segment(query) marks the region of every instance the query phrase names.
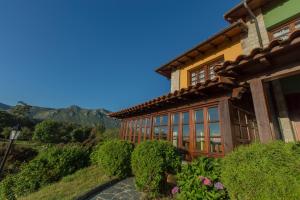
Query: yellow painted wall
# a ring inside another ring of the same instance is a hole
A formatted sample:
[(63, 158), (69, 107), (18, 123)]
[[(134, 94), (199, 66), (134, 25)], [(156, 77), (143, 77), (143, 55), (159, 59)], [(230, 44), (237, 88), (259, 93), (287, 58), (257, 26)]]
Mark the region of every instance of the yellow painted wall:
[(234, 61), (241, 53), (242, 55), (242, 47), (239, 39), (236, 39), (230, 43), (225, 43), (216, 49), (209, 52), (206, 52), (205, 55), (200, 58), (195, 62), (188, 64), (183, 68), (180, 69), (180, 89), (189, 87), (188, 86), (188, 71), (194, 68), (198, 67), (223, 55), (226, 62), (228, 60)]

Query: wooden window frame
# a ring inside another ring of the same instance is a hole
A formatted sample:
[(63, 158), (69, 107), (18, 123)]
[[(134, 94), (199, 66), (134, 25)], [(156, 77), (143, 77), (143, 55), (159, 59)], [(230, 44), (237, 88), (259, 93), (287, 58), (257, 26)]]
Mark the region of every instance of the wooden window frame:
[[(153, 121), (152, 119), (152, 140), (153, 140), (157, 139), (155, 137), (155, 128), (159, 128), (159, 131), (158, 140), (162, 140), (161, 135), (161, 127), (167, 128), (167, 132), (166, 135), (167, 133), (166, 141), (170, 140), (169, 139), (170, 129), (170, 120), (169, 113), (163, 112), (165, 113), (161, 113), (152, 117)], [(161, 125), (162, 116), (163, 117), (165, 117), (166, 116), (168, 117), (167, 121), (167, 125)], [(153, 123), (155, 123), (154, 119), (156, 118), (159, 118), (159, 122), (160, 121), (158, 126)]]
[[(196, 79), (195, 86), (198, 83), (200, 83), (199, 74), (199, 72), (203, 70), (204, 72), (204, 82), (208, 80), (210, 80), (215, 79), (210, 77), (210, 67), (214, 64), (218, 64), (220, 62), (225, 62), (224, 55), (222, 55), (215, 58), (195, 68), (189, 70), (188, 73), (188, 84), (189, 86), (193, 86), (192, 75), (194, 73), (196, 73)], [(217, 77), (216, 73), (215, 76), (216, 77)]]
[[(128, 122), (128, 126), (133, 122), (137, 120), (145, 119), (149, 118), (149, 125), (151, 125), (146, 128), (150, 128), (150, 140), (155, 140), (154, 133), (154, 117), (168, 116), (168, 125), (167, 140), (173, 144), (173, 138), (172, 115), (179, 114), (179, 121), (177, 125), (178, 129), (178, 143), (177, 148), (183, 151), (188, 151), (189, 155), (194, 156), (201, 156), (199, 155), (214, 157), (220, 157), (224, 156), (224, 143), (222, 130), (221, 125), (222, 121), (220, 113), (219, 100), (215, 100), (210, 102), (197, 104), (184, 107), (168, 109), (169, 110), (162, 111), (127, 119), (125, 120)], [(219, 116), (219, 121), (218, 121), (220, 128), (221, 148), (222, 152), (218, 153), (210, 152), (209, 148), (210, 148), (209, 126), (208, 121), (208, 109), (212, 107), (217, 107)], [(196, 137), (195, 122), (195, 118), (194, 114), (196, 110), (199, 110), (202, 109), (204, 113), (204, 122), (205, 140), (205, 144), (204, 151), (200, 151), (196, 149)], [(183, 137), (182, 132), (183, 126), (182, 122), (183, 118), (183, 113), (189, 112), (189, 130), (190, 128), (189, 137), (189, 149), (187, 150), (183, 147)], [(134, 134), (134, 129), (127, 129), (130, 133), (128, 140), (134, 143), (134, 139), (133, 141), (130, 140), (132, 138), (132, 134)], [(141, 142), (143, 137), (145, 141), (146, 135), (142, 136), (139, 142)], [(141, 133), (141, 127), (139, 131)]]
[(270, 29), (268, 32), (268, 34), (270, 41), (277, 40), (275, 39), (280, 39), (281, 37), (276, 38), (274, 37), (274, 33), (286, 27), (290, 28), (289, 29), (288, 37), (295, 31), (300, 29), (296, 29), (295, 27), (297, 22), (300, 22), (300, 17), (299, 15), (290, 20), (282, 24)]

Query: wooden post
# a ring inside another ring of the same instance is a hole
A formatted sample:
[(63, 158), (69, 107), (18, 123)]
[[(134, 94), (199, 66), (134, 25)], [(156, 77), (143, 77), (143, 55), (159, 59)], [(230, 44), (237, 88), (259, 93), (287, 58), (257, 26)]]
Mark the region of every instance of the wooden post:
[(219, 104), (220, 114), (220, 126), (222, 137), (224, 149), (224, 153), (226, 154), (232, 151), (234, 147), (233, 139), (234, 141), (233, 134), (232, 124), (231, 122), (230, 109), (229, 100), (227, 99), (223, 99), (225, 100), (221, 100)]
[(271, 126), (270, 125), (271, 122), (267, 105), (268, 105), (265, 92), (263, 85), (262, 80), (258, 79), (254, 79), (250, 81), (250, 85), (255, 112), (258, 128), (260, 141), (263, 143), (267, 143), (273, 139)]

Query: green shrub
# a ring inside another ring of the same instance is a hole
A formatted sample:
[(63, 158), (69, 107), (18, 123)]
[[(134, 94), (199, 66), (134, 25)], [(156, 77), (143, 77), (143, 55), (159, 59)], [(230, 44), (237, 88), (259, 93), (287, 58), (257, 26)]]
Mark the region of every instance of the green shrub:
[(12, 176), (8, 176), (1, 182), (0, 183), (0, 199), (3, 200), (16, 200), (16, 198), (13, 191), (14, 184), (14, 180)]
[(82, 142), (87, 139), (88, 139), (91, 132), (91, 128), (83, 127), (79, 125), (71, 123), (63, 123), (50, 120), (46, 120), (36, 125), (33, 137), (33, 139), (44, 143), (59, 143), (78, 142)]
[[(52, 147), (46, 150), (41, 153), (33, 160), (28, 163), (23, 165), (20, 172), (16, 175), (15, 175), (12, 183), (13, 185), (13, 192), (9, 191), (10, 195), (15, 195), (16, 197), (25, 195), (29, 193), (33, 192), (46, 185), (57, 181), (62, 178), (62, 177), (73, 173), (77, 170), (88, 165), (89, 160), (89, 156), (87, 151), (78, 146), (70, 145), (60, 147)], [(5, 192), (8, 190), (4, 188)]]
[(220, 181), (220, 171), (221, 173), (220, 161), (219, 159), (209, 158), (202, 158), (202, 157), (196, 160), (195, 160), (190, 164), (184, 165), (181, 172), (177, 176), (177, 187), (173, 188), (172, 192), (174, 196), (179, 191), (178, 199), (209, 199), (213, 200), (222, 199), (228, 199), (227, 194), (223, 185)]
[(62, 132), (61, 127), (62, 129), (62, 125), (61, 123), (49, 120), (46, 120), (36, 125), (33, 137), (33, 139), (41, 142), (48, 143), (58, 143), (63, 142), (62, 136), (63, 137), (65, 137), (65, 134)]
[(111, 176), (116, 176), (122, 178), (126, 177), (126, 176), (130, 175), (131, 171), (131, 155), (133, 150), (133, 146), (130, 142), (126, 141), (114, 140), (110, 140), (112, 141), (107, 141), (102, 144), (97, 146), (91, 157), (92, 161), (96, 163), (102, 168), (106, 175)]
[(285, 144), (287, 143), (277, 141), (267, 144), (253, 144), (249, 146), (244, 146), (239, 148), (230, 154), (226, 156), (223, 162), (223, 167), (221, 175), (223, 181), (230, 195), (231, 199), (242, 200), (277, 200), (281, 199), (298, 200), (300, 196), (300, 147), (294, 144)]
[(143, 191), (154, 197), (159, 195), (165, 187), (166, 181), (166, 173), (175, 173), (179, 170), (181, 163), (180, 159), (178, 155), (175, 147), (173, 147), (171, 143), (164, 141), (146, 141), (137, 146), (132, 155), (132, 169), (135, 176), (136, 185), (138, 189)]

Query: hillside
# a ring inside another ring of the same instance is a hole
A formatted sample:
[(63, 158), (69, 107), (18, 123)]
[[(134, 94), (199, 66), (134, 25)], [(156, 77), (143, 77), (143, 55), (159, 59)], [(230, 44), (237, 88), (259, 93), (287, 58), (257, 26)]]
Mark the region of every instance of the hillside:
[(1, 103), (0, 104), (0, 110), (7, 110), (11, 108), (11, 106)]
[[(56, 121), (67, 122), (75, 123), (88, 126), (93, 126), (97, 124), (104, 124), (106, 128), (114, 128), (119, 126), (119, 122), (107, 116), (109, 111), (102, 109), (87, 109), (79, 107), (74, 105), (66, 108), (61, 108), (57, 109), (44, 107), (34, 106), (28, 105), (22, 102), (21, 101), (21, 106), (24, 105), (28, 106), (29, 110), (26, 115), (31, 119), (42, 120), (51, 119)], [(5, 110), (9, 112), (13, 112), (16, 107), (20, 106), (20, 105), (10, 107), (4, 104), (0, 104), (0, 109)]]

